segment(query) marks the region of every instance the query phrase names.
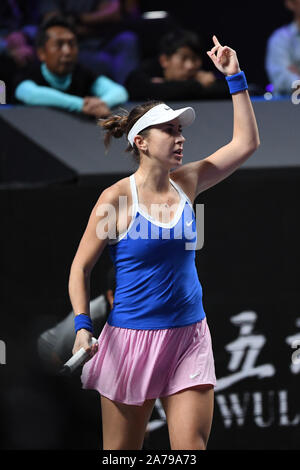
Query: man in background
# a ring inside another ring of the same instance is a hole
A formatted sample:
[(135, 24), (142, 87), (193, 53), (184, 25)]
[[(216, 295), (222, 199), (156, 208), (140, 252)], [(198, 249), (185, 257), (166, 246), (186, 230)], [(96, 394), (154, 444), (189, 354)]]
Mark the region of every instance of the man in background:
[(279, 28), (274, 31), (268, 40), (267, 47), (265, 65), (268, 76), (274, 88), (274, 93), (281, 95), (290, 95), (293, 91), (293, 83), (300, 79), (300, 0), (284, 0), (286, 8), (292, 12), (293, 16), (292, 22)]
[[(43, 364), (47, 369), (58, 372), (66, 361), (71, 357), (75, 339), (74, 314), (72, 310), (64, 319), (46, 331), (42, 333), (38, 339), (38, 352)], [(114, 295), (116, 286), (114, 266), (108, 270), (107, 279), (107, 283), (105, 292), (94, 299), (90, 303), (90, 314), (93, 324), (94, 336), (98, 338), (105, 324), (109, 314), (113, 306)]]
[[(39, 337), (37, 343), (38, 353), (43, 365), (46, 369), (55, 373), (59, 372), (63, 365), (72, 355), (72, 349), (75, 341), (74, 314), (72, 310), (64, 319), (51, 328), (42, 333)], [(102, 330), (113, 307), (114, 298), (116, 287), (115, 269), (111, 265), (107, 275), (107, 283), (105, 292), (94, 299), (90, 303), (90, 315), (93, 323), (94, 337), (97, 338), (100, 336)], [(151, 416), (156, 420), (154, 424), (148, 423), (145, 435), (145, 441), (144, 446), (147, 445), (151, 430), (163, 425), (166, 423), (166, 418), (159, 399), (157, 399)]]
[(180, 30), (176, 30), (163, 36), (159, 45), (159, 50), (158, 57), (144, 61), (141, 66), (131, 73), (125, 83), (127, 89), (131, 100), (159, 99), (164, 101), (210, 99), (225, 99), (230, 97), (227, 85), (223, 77), (221, 79), (216, 76), (214, 72), (203, 70), (202, 49), (198, 36), (193, 31)]
[(105, 75), (117, 82), (123, 84), (129, 73), (138, 65), (140, 53), (139, 48), (139, 40), (135, 32), (128, 28), (126, 23), (129, 18), (134, 19), (138, 14), (138, 5), (136, 1), (112, 0), (40, 0), (39, 5), (39, 13), (42, 20), (50, 17), (54, 14), (60, 14), (69, 18), (72, 22), (74, 26), (78, 40), (79, 52), (78, 60), (80, 64), (88, 68), (98, 75)]
[(16, 77), (14, 97), (17, 102), (29, 105), (51, 106), (99, 118), (108, 116), (111, 112), (110, 108), (128, 101), (128, 94), (124, 87), (103, 75), (98, 76), (94, 73), (78, 64), (78, 46), (76, 34), (71, 24), (64, 17), (56, 16), (49, 19), (41, 25), (36, 37), (37, 53), (40, 62), (33, 64)]

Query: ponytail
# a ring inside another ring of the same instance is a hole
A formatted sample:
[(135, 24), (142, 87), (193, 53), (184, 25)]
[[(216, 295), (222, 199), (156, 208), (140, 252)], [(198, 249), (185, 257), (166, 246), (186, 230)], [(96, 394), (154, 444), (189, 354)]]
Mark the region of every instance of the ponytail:
[[(126, 114), (120, 115), (112, 115), (107, 118), (101, 119), (98, 120), (98, 125), (105, 131), (104, 144), (107, 151), (110, 144), (111, 137), (120, 138), (125, 134), (126, 138), (130, 130), (137, 121), (148, 111), (153, 107), (164, 102), (155, 100), (154, 101), (149, 101), (144, 104), (138, 105), (131, 110), (130, 113), (126, 110), (121, 110)], [(135, 144), (133, 146), (129, 143), (125, 151), (128, 152), (132, 152), (135, 159), (138, 163), (140, 162), (139, 151)], [(139, 134), (146, 135), (148, 131), (145, 129)]]
[(128, 117), (129, 113), (126, 115), (112, 115), (105, 119), (99, 119), (98, 124), (105, 131), (104, 142), (105, 148), (108, 149), (112, 137), (116, 138), (120, 138), (126, 133), (128, 124)]

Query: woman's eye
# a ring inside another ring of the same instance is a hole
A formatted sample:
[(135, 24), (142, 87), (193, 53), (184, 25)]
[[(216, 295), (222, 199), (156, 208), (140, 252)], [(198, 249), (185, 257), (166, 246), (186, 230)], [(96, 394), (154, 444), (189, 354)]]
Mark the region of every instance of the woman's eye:
[(169, 133), (170, 134), (176, 134), (177, 132), (180, 133), (183, 131), (180, 129), (178, 129), (178, 130), (172, 127), (168, 128), (165, 128), (165, 132)]

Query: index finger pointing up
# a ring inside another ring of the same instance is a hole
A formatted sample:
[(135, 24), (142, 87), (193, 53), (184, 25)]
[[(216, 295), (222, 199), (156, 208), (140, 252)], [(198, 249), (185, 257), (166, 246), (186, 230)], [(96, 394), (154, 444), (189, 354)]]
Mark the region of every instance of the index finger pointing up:
[(214, 44), (217, 46), (221, 46), (221, 45), (218, 40), (215, 34), (213, 37)]

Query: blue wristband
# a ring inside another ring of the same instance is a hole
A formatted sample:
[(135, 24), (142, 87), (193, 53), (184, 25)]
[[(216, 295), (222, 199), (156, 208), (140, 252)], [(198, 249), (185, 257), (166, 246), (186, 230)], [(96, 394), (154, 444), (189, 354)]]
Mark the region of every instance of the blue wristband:
[(231, 94), (248, 89), (248, 86), (247, 81), (245, 75), (243, 71), (242, 71), (238, 73), (230, 76), (226, 76), (226, 78), (229, 88), (229, 90)]
[(89, 316), (82, 314), (78, 314), (80, 315), (76, 315), (74, 319), (75, 329), (76, 332), (81, 329), (83, 328), (93, 333), (93, 327), (91, 318)]

